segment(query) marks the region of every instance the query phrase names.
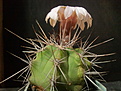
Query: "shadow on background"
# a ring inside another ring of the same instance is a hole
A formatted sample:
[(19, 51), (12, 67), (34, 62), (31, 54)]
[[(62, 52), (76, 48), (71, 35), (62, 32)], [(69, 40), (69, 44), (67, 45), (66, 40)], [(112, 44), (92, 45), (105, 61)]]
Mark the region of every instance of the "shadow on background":
[[(103, 67), (102, 71), (108, 71), (107, 75), (103, 77), (109, 82), (114, 81), (121, 81), (121, 55), (120, 57), (121, 49), (121, 42), (120, 44), (121, 36), (121, 1), (119, 0), (11, 0), (13, 1), (8, 0), (4, 0), (3, 3), (3, 27), (8, 29), (19, 35), (24, 38), (35, 38), (35, 35), (32, 28), (32, 25), (35, 26), (36, 30), (38, 30), (36, 22), (35, 24), (35, 20), (38, 20), (40, 24), (43, 28), (46, 33), (51, 32), (52, 28), (49, 24), (46, 24), (44, 20), (47, 13), (54, 7), (60, 5), (64, 5), (81, 6), (87, 9), (90, 14), (92, 15), (93, 19), (93, 25), (90, 29), (86, 30), (82, 33), (82, 36), (88, 36), (92, 31), (92, 37), (91, 35), (90, 41), (92, 41), (95, 37), (99, 36), (98, 40), (94, 43), (98, 43), (111, 38), (114, 38), (114, 40), (108, 43), (102, 45), (91, 50), (93, 52), (98, 53), (96, 54), (110, 53), (115, 52), (116, 54), (117, 55), (101, 58), (101, 60), (112, 60), (116, 59), (118, 61), (110, 63), (101, 65)], [(26, 66), (26, 64), (9, 54), (7, 51), (11, 52), (21, 57), (26, 59), (22, 51), (26, 50), (20, 46), (28, 46), (30, 45), (26, 43), (16, 37), (5, 30), (3, 30), (4, 46), (4, 79)], [(16, 87), (21, 86), (21, 82), (14, 81), (17, 77), (17, 76), (13, 78), (4, 83), (6, 87)]]

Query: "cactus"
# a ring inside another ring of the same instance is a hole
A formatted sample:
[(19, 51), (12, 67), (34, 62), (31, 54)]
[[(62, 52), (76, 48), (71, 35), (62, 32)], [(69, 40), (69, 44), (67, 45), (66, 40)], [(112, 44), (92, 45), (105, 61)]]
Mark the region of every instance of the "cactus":
[[(65, 90), (70, 91), (70, 90), (75, 91), (79, 91), (83, 87), (85, 82), (84, 81), (84, 73), (91, 68), (91, 63), (87, 58), (81, 59), (80, 56), (82, 50), (78, 48), (78, 49), (69, 48), (65, 49), (61, 49), (52, 45), (47, 45), (42, 51), (36, 54), (36, 59), (32, 60), (32, 64), (30, 70), (31, 68), (31, 73), (32, 73), (29, 79), (30, 82), (35, 85), (39, 87), (40, 85), (42, 90), (43, 89), (46, 88), (46, 89), (46, 91), (50, 91), (50, 89), (54, 89), (56, 85), (59, 85), (58, 81), (59, 82), (63, 83), (65, 85), (62, 85)], [(84, 61), (84, 65), (83, 63)], [(47, 88), (45, 87), (49, 87)], [(76, 89), (78, 90), (75, 90)]]
[[(51, 26), (53, 27), (58, 23), (59, 23), (59, 27), (58, 34), (53, 34), (48, 38), (37, 21), (36, 21), (40, 29), (42, 34), (41, 33), (42, 36), (36, 32), (35, 33), (38, 39), (34, 39), (26, 40), (8, 30), (10, 32), (26, 42), (34, 46), (34, 48), (27, 47), (34, 50), (28, 51), (24, 51), (29, 54), (33, 54), (34, 56), (29, 55), (28, 58), (31, 61), (26, 61), (19, 57), (13, 54), (11, 54), (15, 56), (28, 64), (28, 66), (19, 71), (6, 79), (0, 82), (1, 83), (5, 81), (19, 73), (23, 71), (28, 71), (24, 81), (26, 83), (24, 87), (21, 88), (22, 89), (24, 88), (24, 91), (28, 91), (26, 90), (28, 89), (30, 84), (32, 85), (32, 89), (34, 90), (41, 91), (77, 91), (90, 90), (90, 87), (88, 83), (89, 82), (101, 91), (106, 91), (106, 88), (102, 85), (96, 80), (92, 78), (92, 75), (98, 75), (104, 80), (100, 74), (100, 73), (95, 70), (94, 66), (98, 66), (95, 61), (97, 57), (112, 55), (113, 54), (107, 54), (99, 55), (89, 52), (90, 49), (94, 47), (112, 40), (113, 39), (110, 39), (101, 43), (92, 46), (93, 42), (98, 38), (95, 38), (89, 45), (88, 42), (89, 36), (87, 39), (84, 43), (80, 39), (79, 41), (79, 36), (82, 31), (85, 27), (85, 23), (87, 23), (87, 28), (91, 27), (92, 25), (92, 18), (90, 14), (84, 8), (80, 7), (63, 6), (59, 6), (54, 8), (47, 14), (45, 21), (46, 20), (47, 23), (49, 19), (49, 21)], [(74, 48), (74, 44), (75, 46), (80, 40), (80, 47), (76, 48)], [(72, 32), (75, 32), (73, 36), (72, 37)], [(89, 58), (92, 57), (91, 61)]]

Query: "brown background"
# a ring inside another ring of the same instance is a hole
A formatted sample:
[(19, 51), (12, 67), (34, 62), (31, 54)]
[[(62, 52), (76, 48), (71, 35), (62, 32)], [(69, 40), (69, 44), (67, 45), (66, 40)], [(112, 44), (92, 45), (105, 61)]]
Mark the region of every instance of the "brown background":
[(3, 34), (2, 30), (2, 26), (3, 14), (3, 10), (2, 12), (3, 9), (2, 4), (2, 0), (0, 0), (0, 80), (4, 79), (3, 78), (3, 43), (2, 34)]

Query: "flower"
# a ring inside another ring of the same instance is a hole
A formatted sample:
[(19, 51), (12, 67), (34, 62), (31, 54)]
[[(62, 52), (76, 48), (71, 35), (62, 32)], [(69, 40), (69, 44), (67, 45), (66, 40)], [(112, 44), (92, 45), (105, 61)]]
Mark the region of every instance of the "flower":
[(58, 6), (52, 9), (51, 10), (47, 15), (45, 19), (45, 20), (47, 24), (48, 20), (49, 20), (51, 26), (54, 27), (56, 24), (58, 20), (60, 23), (60, 27), (62, 30), (65, 29), (68, 31), (74, 30), (75, 29), (77, 25), (82, 29), (80, 30), (84, 30), (85, 26), (85, 22), (87, 22), (87, 28), (91, 27), (92, 25), (92, 19), (91, 15), (87, 12), (87, 10), (82, 7), (78, 7), (66, 6)]
[[(45, 20), (47, 24), (49, 19), (49, 21), (51, 26), (54, 27), (56, 24), (58, 20), (59, 24), (59, 33), (56, 38), (57, 43), (64, 45), (64, 46), (68, 44), (71, 40), (71, 34), (74, 29), (78, 26), (79, 26), (81, 30), (84, 30), (85, 26), (85, 21), (87, 24), (87, 28), (91, 27), (92, 25), (92, 19), (91, 15), (87, 12), (87, 10), (82, 7), (78, 7), (66, 6), (58, 6), (52, 9), (51, 10), (47, 15), (45, 19)], [(76, 41), (76, 37), (74, 37), (73, 40), (75, 39)]]

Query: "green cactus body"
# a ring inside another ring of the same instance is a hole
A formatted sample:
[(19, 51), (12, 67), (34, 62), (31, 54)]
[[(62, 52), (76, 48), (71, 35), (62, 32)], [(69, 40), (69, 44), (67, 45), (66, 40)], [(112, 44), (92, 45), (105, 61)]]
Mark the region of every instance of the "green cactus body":
[[(59, 85), (59, 82), (63, 83), (65, 85), (60, 85), (68, 91), (71, 89), (72, 91), (76, 91), (76, 90), (73, 89), (78, 89), (77, 91), (82, 88), (85, 84), (84, 79), (84, 75), (87, 69), (83, 63), (82, 63), (82, 59), (80, 58), (79, 53), (83, 50), (79, 49), (80, 48), (74, 50), (73, 48), (61, 49), (58, 48), (53, 45), (47, 45), (42, 51), (38, 52), (35, 59), (31, 62), (31, 66), (30, 71), (31, 69), (31, 75), (29, 79), (29, 80), (32, 84), (36, 86), (41, 87), (47, 91), (51, 91), (49, 90), (54, 86)], [(88, 67), (92, 66), (91, 65), (91, 63), (89, 61), (85, 60), (83, 60), (84, 62), (88, 63)], [(58, 87), (60, 86), (56, 86)], [(59, 88), (58, 89), (59, 91)]]

